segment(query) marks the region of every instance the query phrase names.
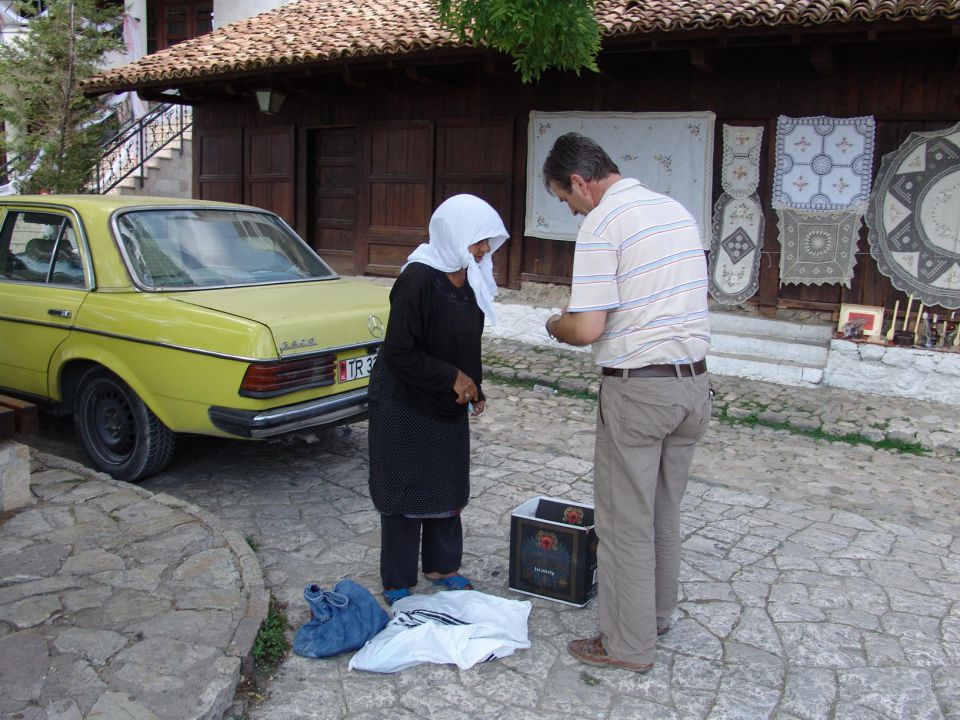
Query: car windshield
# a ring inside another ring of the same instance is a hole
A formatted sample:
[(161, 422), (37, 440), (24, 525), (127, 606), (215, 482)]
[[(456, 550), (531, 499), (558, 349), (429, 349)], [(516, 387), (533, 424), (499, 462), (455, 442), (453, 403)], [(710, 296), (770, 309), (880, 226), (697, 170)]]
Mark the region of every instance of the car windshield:
[(290, 282), (335, 278), (336, 274), (301, 240), (272, 214), (228, 209), (165, 208), (124, 212), (116, 217), (115, 226), (129, 267), (141, 286), (150, 289), (192, 289)]

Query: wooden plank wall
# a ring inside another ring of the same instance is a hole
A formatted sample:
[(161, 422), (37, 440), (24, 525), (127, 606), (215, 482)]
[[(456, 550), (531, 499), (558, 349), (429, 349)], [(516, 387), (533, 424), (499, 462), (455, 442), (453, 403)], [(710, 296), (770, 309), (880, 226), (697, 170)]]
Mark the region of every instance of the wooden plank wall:
[[(301, 82), (301, 92), (292, 92), (278, 116), (259, 115), (252, 104), (209, 103), (197, 108), (196, 120), (200, 145), (196, 170), (200, 196), (252, 202), (252, 168), (236, 169), (236, 153), (221, 154), (229, 147), (250, 148), (251, 137), (265, 138), (265, 127), (282, 128), (271, 151), (292, 154), (287, 165), (270, 175), (271, 192), (255, 196), (283, 215), (292, 213), (298, 230), (342, 272), (395, 273), (411, 247), (424, 239), (431, 209), (452, 192), (473, 192), (489, 199), (503, 215), (513, 240), (497, 258), (499, 279), (516, 287), (522, 280), (568, 283), (572, 269), (572, 243), (523, 237), (527, 120), (529, 112), (569, 110), (639, 112), (712, 110), (718, 116), (713, 199), (720, 194), (721, 123), (765, 126), (759, 196), (767, 214), (759, 293), (751, 300), (771, 310), (779, 306), (835, 309), (841, 301), (891, 307), (900, 294), (878, 270), (868, 251), (866, 227), (862, 229), (854, 280), (849, 289), (838, 286), (780, 286), (777, 217), (770, 207), (776, 116), (875, 116), (877, 124), (874, 176), (883, 154), (895, 151), (911, 131), (945, 128), (960, 121), (960, 88), (956, 41), (940, 39), (865, 43), (726, 48), (695, 55), (691, 49), (640, 53), (626, 45), (606, 52), (600, 57), (601, 74), (549, 74), (531, 87), (479, 63), (425, 65), (415, 74), (392, 69), (370, 70), (366, 76), (321, 76)], [(216, 144), (217, 152), (206, 153), (207, 143)]]

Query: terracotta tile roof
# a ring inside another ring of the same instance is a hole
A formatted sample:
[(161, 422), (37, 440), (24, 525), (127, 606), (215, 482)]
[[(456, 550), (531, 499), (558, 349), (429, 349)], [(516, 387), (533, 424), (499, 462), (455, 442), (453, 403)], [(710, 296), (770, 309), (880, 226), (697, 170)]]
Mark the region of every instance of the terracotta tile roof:
[[(401, 55), (423, 50), (457, 47), (457, 41), (437, 24), (434, 0), (300, 0), (219, 29), (92, 78), (85, 85), (88, 90), (108, 90), (157, 85), (175, 86), (179, 80), (212, 78), (223, 75), (348, 58)], [(597, 0), (595, 14), (606, 36), (761, 26), (804, 26), (861, 21), (947, 19), (960, 19), (960, 0)]]

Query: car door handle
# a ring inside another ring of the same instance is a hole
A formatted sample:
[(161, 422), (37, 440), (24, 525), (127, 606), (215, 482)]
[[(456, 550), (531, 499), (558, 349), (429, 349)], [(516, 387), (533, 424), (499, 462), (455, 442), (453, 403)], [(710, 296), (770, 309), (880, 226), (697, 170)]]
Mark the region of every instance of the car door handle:
[(56, 309), (52, 308), (47, 311), (49, 315), (65, 318), (70, 318), (72, 314), (70, 310), (64, 309)]

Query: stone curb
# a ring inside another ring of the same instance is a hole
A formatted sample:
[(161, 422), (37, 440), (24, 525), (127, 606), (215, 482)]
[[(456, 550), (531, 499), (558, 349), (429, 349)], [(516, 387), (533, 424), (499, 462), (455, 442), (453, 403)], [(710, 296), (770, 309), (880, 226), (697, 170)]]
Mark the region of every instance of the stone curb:
[(31, 449), (31, 459), (35, 459), (46, 468), (64, 470), (90, 480), (95, 480), (119, 489), (133, 491), (145, 499), (152, 500), (166, 507), (179, 510), (195, 517), (201, 523), (224, 538), (228, 546), (237, 559), (242, 583), (241, 593), (246, 600), (246, 608), (227, 647), (223, 648), (225, 653), (240, 660), (239, 670), (224, 680), (223, 686), (225, 690), (229, 685), (231, 697), (227, 701), (228, 707), (242, 674), (253, 669), (252, 650), (259, 628), (267, 616), (270, 595), (265, 585), (261, 568), (255, 553), (239, 533), (226, 527), (218, 517), (193, 504), (164, 493), (153, 493), (134, 484), (116, 480), (107, 474), (95, 471), (75, 461)]

